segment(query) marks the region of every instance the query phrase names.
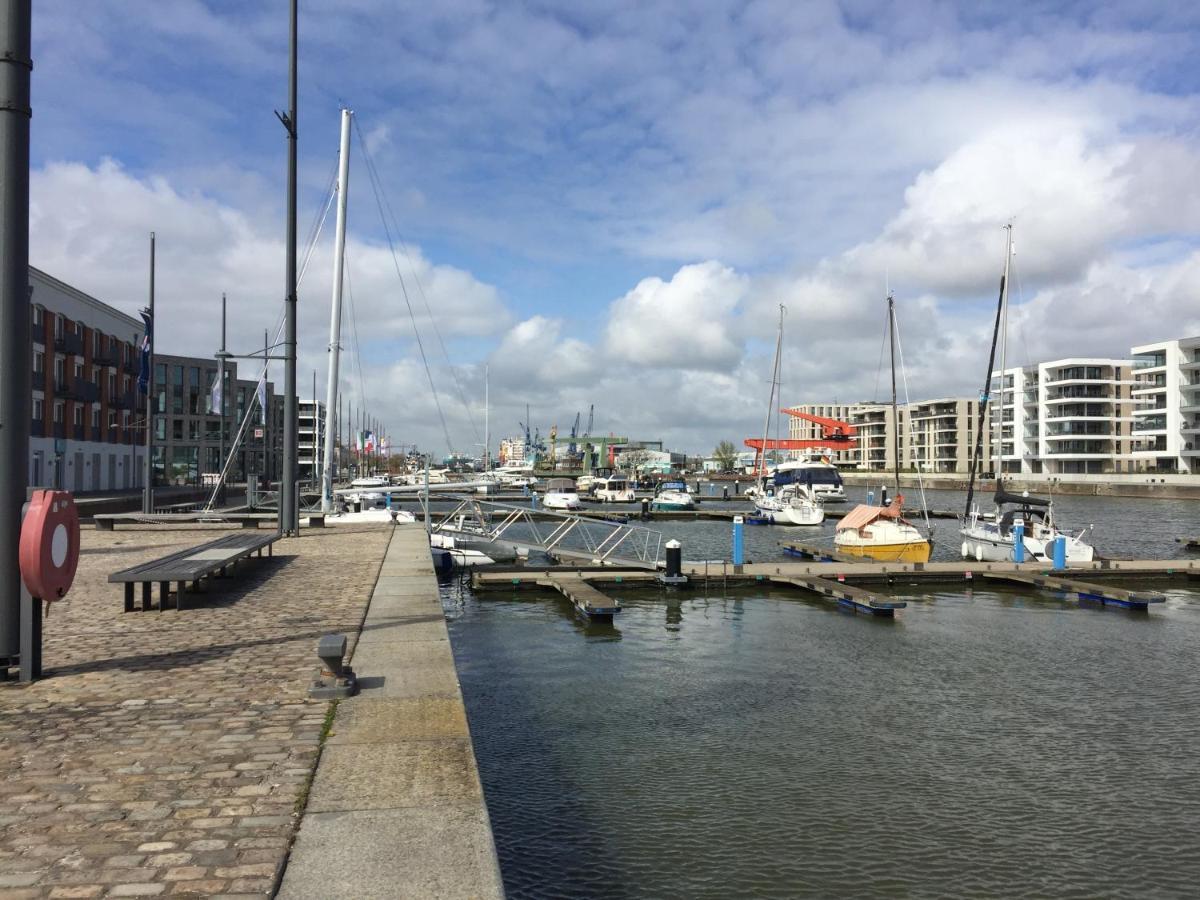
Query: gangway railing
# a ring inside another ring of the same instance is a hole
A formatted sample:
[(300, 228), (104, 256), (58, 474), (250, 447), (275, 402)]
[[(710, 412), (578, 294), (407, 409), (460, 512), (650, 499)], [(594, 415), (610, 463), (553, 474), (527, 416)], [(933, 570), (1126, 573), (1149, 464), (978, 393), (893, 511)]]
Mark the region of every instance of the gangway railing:
[(575, 515), (568, 513), (460, 497), (457, 505), (448, 512), (439, 512), (437, 520), (430, 518), (430, 531), (452, 537), (466, 536), (479, 541), (494, 541), (529, 550), (536, 550), (563, 558), (638, 568), (659, 569), (663, 534), (652, 529), (623, 522)]

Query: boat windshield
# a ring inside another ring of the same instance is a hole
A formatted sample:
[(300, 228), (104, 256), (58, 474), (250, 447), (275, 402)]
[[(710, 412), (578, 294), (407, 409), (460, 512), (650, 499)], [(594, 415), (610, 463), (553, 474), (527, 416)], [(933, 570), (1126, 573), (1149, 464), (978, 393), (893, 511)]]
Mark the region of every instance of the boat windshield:
[(667, 491), (672, 491), (687, 492), (687, 487), (683, 482), (677, 481), (668, 481), (659, 483), (656, 493), (659, 493)]
[(793, 483), (806, 484), (810, 486), (815, 484), (839, 486), (843, 485), (843, 480), (838, 470), (831, 466), (815, 466), (796, 469), (785, 470), (776, 474), (775, 479), (776, 486), (780, 486)]
[(577, 486), (573, 480), (564, 478), (554, 478), (547, 481), (547, 491), (560, 492), (574, 492)]

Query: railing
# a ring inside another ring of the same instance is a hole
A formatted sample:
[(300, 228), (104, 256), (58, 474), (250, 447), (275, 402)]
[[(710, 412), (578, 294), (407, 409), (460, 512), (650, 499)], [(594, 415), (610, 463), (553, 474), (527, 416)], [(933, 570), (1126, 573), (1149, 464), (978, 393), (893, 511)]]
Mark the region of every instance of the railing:
[(54, 346), (57, 351), (77, 355), (82, 355), (83, 349), (83, 339), (79, 334), (72, 332), (65, 332), (54, 337)]
[[(463, 497), (456, 507), (431, 526), (431, 531), (451, 536), (466, 536), (477, 540), (498, 541), (520, 547), (603, 564), (610, 563), (653, 569), (658, 568), (662, 542), (662, 533), (643, 527), (619, 522), (478, 500)], [(473, 523), (470, 531), (463, 531), (462, 524)]]

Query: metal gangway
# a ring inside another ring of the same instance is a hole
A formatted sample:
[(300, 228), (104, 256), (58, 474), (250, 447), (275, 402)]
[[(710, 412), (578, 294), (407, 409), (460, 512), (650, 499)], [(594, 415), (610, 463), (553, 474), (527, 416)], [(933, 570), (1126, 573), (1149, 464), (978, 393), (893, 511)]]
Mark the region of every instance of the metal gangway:
[(565, 562), (650, 569), (659, 569), (663, 535), (655, 530), (610, 519), (586, 516), (462, 497), (450, 512), (427, 513), (430, 532), (456, 538), (468, 538), (475, 542), (491, 542), (517, 548), (527, 552), (538, 551)]

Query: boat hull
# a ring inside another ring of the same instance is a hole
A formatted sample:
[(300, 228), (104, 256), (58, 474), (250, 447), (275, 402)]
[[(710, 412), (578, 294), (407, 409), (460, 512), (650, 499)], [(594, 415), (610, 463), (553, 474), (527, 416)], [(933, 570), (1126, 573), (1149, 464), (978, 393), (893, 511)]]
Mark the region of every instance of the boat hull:
[(923, 540), (905, 543), (879, 544), (837, 544), (837, 550), (841, 553), (880, 561), (924, 563), (929, 561), (932, 548), (928, 541)]
[[(1010, 562), (1014, 560), (1014, 546), (1011, 538), (1001, 537), (969, 528), (961, 531), (962, 540), (961, 553), (963, 558), (981, 561)], [(1052, 542), (1026, 535), (1024, 539), (1026, 561), (1050, 561), (1053, 557)], [(1082, 541), (1066, 538), (1066, 564), (1073, 564), (1091, 562), (1094, 557), (1094, 548)]]
[(778, 507), (765, 503), (758, 503), (756, 507), (757, 515), (767, 519), (770, 524), (800, 526), (816, 526), (821, 525), (825, 517), (824, 511), (818, 506), (800, 506), (782, 505)]

